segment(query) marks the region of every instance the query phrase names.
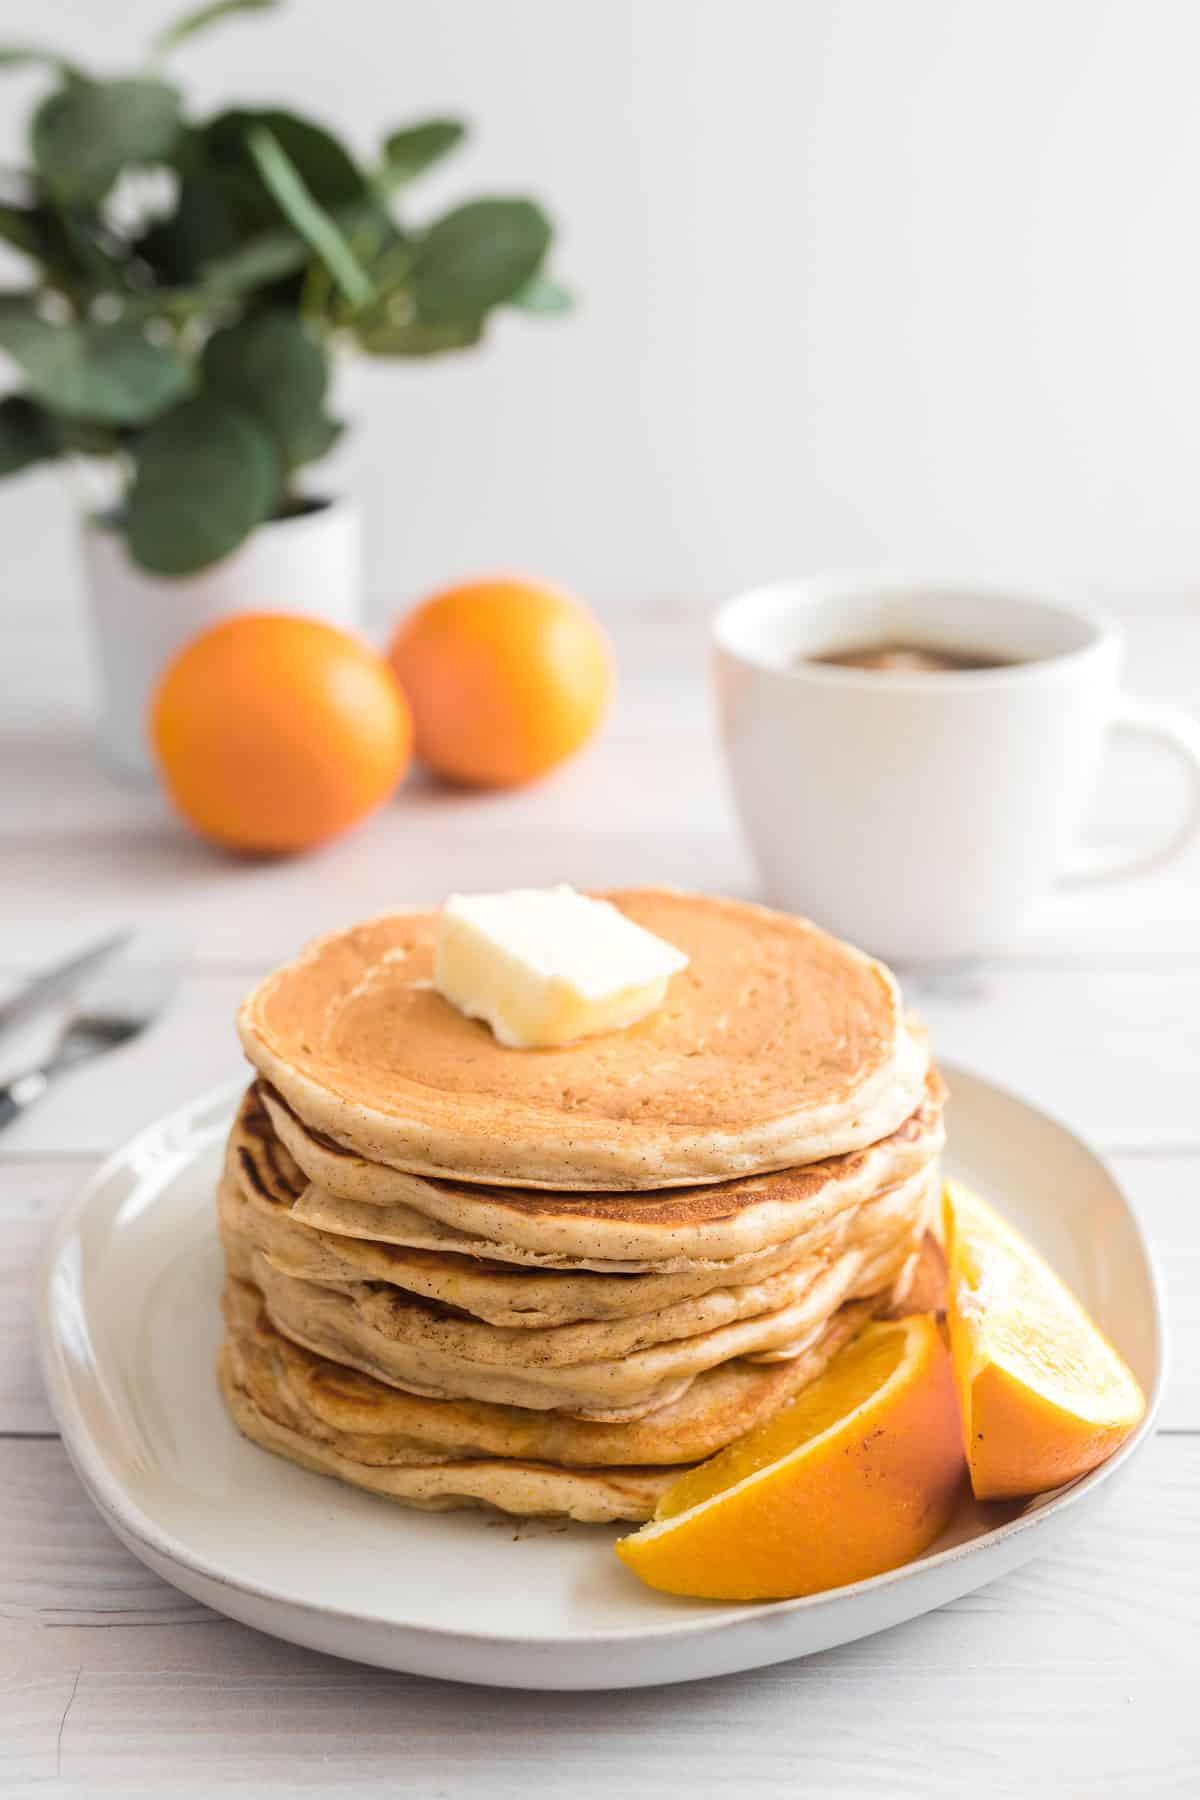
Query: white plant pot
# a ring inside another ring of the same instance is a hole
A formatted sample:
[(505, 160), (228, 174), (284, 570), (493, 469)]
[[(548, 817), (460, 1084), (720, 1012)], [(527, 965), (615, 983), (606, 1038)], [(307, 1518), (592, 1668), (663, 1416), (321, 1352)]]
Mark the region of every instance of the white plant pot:
[(174, 579), (154, 576), (131, 562), (121, 534), (98, 518), (85, 519), (82, 530), (82, 553), (98, 688), (100, 745), (105, 758), (120, 773), (145, 777), (153, 768), (147, 732), (148, 707), (161, 671), (182, 646), (217, 621), (242, 612), (286, 612), (316, 617), (352, 630), (360, 623), (359, 516), (354, 504), (340, 498), (290, 518), (263, 524), (235, 553), (194, 576)]

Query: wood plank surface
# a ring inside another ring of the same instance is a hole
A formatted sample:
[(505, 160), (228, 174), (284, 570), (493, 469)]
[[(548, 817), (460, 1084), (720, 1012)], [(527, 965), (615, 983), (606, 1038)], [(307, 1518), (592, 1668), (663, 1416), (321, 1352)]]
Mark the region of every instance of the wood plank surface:
[(358, 1792), (376, 1786), (415, 1796), (489, 1795), (489, 1800), (525, 1800), (531, 1793), (606, 1800), (615, 1792), (662, 1800), (688, 1795), (833, 1794), (908, 1800), (955, 1794), (1098, 1796), (1192, 1795), (1200, 1741), (1191, 1638), (1200, 1601), (1200, 1564), (1194, 1554), (1200, 1438), (1157, 1439), (1106, 1507), (1059, 1552), (923, 1619), (813, 1658), (730, 1679), (652, 1690), (569, 1696), (471, 1689), (355, 1667), (263, 1638), (186, 1601), (146, 1572), (101, 1526), (55, 1443), (0, 1444), (0, 1479), (21, 1562), (0, 1554), (0, 1702), (11, 1727), (0, 1750), (0, 1791), (55, 1780), (86, 1794)]

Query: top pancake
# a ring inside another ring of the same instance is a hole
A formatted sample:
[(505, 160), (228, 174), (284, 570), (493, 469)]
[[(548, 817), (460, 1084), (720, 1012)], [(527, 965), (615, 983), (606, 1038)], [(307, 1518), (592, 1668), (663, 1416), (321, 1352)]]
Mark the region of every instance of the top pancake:
[(370, 1160), (417, 1173), (529, 1188), (633, 1190), (702, 1183), (802, 1164), (869, 1145), (901, 1125), (920, 1101), (928, 1063), (927, 1046), (905, 1027), (895, 981), (883, 966), (803, 921), (744, 903), (647, 888), (605, 895), (636, 922), (685, 951), (690, 966), (672, 979), (664, 1006), (637, 1025), (559, 1049), (529, 1051), (502, 1047), (486, 1026), (461, 1014), (431, 986), (437, 913), (393, 913), (318, 940), (249, 994), (238, 1015), (246, 1055), (306, 1124)]

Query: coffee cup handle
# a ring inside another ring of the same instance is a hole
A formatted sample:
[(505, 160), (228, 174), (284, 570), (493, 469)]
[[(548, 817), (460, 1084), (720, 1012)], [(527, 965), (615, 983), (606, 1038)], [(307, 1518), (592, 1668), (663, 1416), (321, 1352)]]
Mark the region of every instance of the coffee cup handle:
[(1147, 847), (1116, 853), (1082, 850), (1059, 879), (1070, 884), (1097, 882), (1143, 873), (1158, 868), (1175, 858), (1200, 832), (1200, 727), (1188, 714), (1176, 709), (1122, 697), (1108, 728), (1118, 737), (1146, 739), (1172, 752), (1184, 769), (1189, 781), (1189, 790), (1183, 813), (1165, 840)]

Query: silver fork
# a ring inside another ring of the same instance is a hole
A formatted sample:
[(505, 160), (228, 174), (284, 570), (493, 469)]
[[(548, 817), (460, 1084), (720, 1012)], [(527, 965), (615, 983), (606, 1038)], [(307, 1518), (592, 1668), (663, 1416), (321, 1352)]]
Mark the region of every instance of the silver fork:
[(38, 1100), (58, 1076), (104, 1052), (136, 1037), (158, 1017), (174, 990), (178, 977), (177, 960), (140, 961), (131, 956), (116, 958), (104, 972), (85, 988), (77, 1007), (48, 1057), (0, 1085), (0, 1131)]

